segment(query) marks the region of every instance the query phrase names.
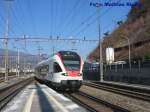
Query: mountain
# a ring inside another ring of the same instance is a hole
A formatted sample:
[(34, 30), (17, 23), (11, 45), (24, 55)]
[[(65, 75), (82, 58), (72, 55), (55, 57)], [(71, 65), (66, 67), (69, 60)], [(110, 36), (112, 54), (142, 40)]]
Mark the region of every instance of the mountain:
[[(22, 52), (19, 52), (20, 63), (21, 69), (24, 65), (24, 62), (27, 66), (27, 64), (32, 66), (33, 64), (33, 67), (36, 63), (37, 65), (38, 60), (38, 56), (36, 55), (34, 55)], [(18, 52), (13, 50), (8, 50), (9, 60), (9, 66), (17, 67), (16, 66), (16, 65), (18, 57)], [(4, 53), (5, 55), (5, 50), (4, 49), (0, 49), (0, 67), (4, 67), (5, 60), (4, 55), (5, 57)]]
[[(141, 59), (150, 58), (150, 18), (150, 0), (139, 0), (140, 4), (141, 2), (141, 6), (136, 6), (132, 7), (129, 13), (128, 12), (128, 17), (126, 21), (124, 22), (118, 22), (118, 28), (117, 28), (110, 34), (105, 36), (103, 41), (102, 48), (103, 46), (103, 51), (104, 63), (105, 61), (106, 54), (105, 51), (107, 47), (113, 47), (115, 51), (115, 60), (124, 60), (128, 59), (128, 40), (129, 40), (131, 47), (131, 59)], [(91, 54), (87, 57), (91, 60), (99, 60), (99, 45), (90, 53)]]
[[(12, 50), (8, 50), (9, 55), (12, 56), (17, 56), (18, 55), (18, 51)], [(28, 54), (20, 51), (20, 56), (24, 56), (29, 55), (33, 56), (35, 55)], [(1, 49), (0, 47), (0, 56), (3, 56), (5, 52), (5, 49)]]

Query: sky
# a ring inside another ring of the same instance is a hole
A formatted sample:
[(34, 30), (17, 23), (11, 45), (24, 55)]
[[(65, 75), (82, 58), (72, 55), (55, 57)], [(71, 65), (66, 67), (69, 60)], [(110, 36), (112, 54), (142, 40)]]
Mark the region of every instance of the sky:
[[(106, 2), (113, 3), (122, 3), (126, 4), (128, 2), (133, 3), (138, 0), (11, 0), (9, 10), (7, 9), (8, 1), (6, 4), (6, 0), (0, 0), (0, 37), (3, 38), (6, 31), (6, 23), (7, 11), (9, 12), (9, 33), (8, 38), (21, 37), (24, 35), (27, 37), (41, 37), (39, 38), (50, 37), (55, 38), (58, 36), (63, 39), (64, 38), (71, 39), (69, 38), (80, 39), (84, 38), (88, 40), (99, 40), (98, 31), (98, 21), (97, 17), (99, 16), (100, 25), (101, 31), (101, 38), (104, 38), (104, 33), (108, 31), (111, 32), (118, 27), (117, 25), (117, 21), (123, 20), (124, 22), (127, 18), (128, 13), (132, 7), (126, 5), (124, 6), (101, 6), (98, 13), (97, 9), (99, 8), (90, 5), (90, 3), (100, 3), (105, 4)], [(54, 47), (55, 52), (62, 50), (66, 50), (77, 49), (76, 51), (85, 59), (88, 55), (98, 44), (98, 42), (78, 42), (74, 43), (71, 41), (58, 41), (36, 42), (26, 41), (28, 42), (23, 41), (11, 40), (9, 43), (9, 49), (14, 50), (18, 48), (22, 51), (32, 54), (38, 54), (38, 48), (42, 48), (41, 53), (51, 55)], [(4, 48), (3, 42), (4, 41), (0, 40), (0, 48)]]

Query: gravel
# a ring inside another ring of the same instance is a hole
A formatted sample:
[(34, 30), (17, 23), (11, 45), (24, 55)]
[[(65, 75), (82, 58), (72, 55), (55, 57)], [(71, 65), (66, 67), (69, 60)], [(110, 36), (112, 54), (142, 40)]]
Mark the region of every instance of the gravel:
[(118, 94), (102, 90), (90, 87), (83, 85), (80, 89), (80, 91), (84, 92), (90, 95), (95, 96), (95, 97), (103, 100), (113, 104), (116, 105), (120, 106), (132, 112), (150, 112), (150, 102), (145, 101), (133, 98)]

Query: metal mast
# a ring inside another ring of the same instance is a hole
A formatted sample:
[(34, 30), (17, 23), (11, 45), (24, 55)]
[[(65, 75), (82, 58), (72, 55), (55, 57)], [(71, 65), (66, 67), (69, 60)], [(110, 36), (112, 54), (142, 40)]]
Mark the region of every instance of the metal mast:
[(18, 47), (18, 52), (17, 65), (17, 75), (19, 78), (20, 74), (20, 51)]
[(97, 9), (97, 19), (98, 29), (99, 43), (99, 56), (100, 54), (99, 58), (100, 68), (99, 67), (100, 71), (100, 80), (102, 83), (103, 79), (103, 63), (102, 50), (102, 44), (101, 33), (100, 20), (100, 6), (98, 6)]
[(6, 29), (4, 42), (5, 52), (5, 80), (7, 83), (8, 79), (8, 43), (9, 29), (9, 24), (10, 10), (10, 2), (13, 0), (5, 0), (6, 4)]
[(41, 51), (43, 50), (40, 45), (37, 50), (38, 50), (38, 62), (42, 61), (41, 60)]

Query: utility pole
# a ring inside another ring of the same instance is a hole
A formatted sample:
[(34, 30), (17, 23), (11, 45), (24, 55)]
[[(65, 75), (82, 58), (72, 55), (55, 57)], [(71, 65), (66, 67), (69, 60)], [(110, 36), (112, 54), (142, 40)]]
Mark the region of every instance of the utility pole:
[[(128, 45), (128, 56), (129, 68), (131, 72), (131, 48), (130, 41), (129, 37), (125, 36), (124, 38), (127, 39)], [(118, 21), (117, 24), (120, 25), (124, 23), (122, 21)]]
[(20, 72), (20, 51), (18, 47), (18, 57), (17, 62), (18, 60), (17, 65), (17, 75), (19, 78)]
[(100, 6), (98, 6), (97, 9), (97, 21), (98, 27), (99, 41), (99, 45), (100, 43), (99, 48), (99, 54), (100, 52), (99, 56), (100, 54), (99, 60), (100, 66), (99, 70), (100, 68), (100, 80), (102, 83), (104, 78), (103, 77), (104, 73), (103, 75), (103, 63), (102, 50), (102, 44), (101, 33), (100, 20)]
[(8, 40), (7, 37), (4, 41), (5, 47), (5, 80), (7, 83), (8, 79)]
[(76, 41), (72, 41), (72, 49), (70, 50), (74, 51), (78, 49), (75, 49), (75, 47)]
[[(24, 68), (23, 66), (24, 70), (24, 77), (26, 74), (26, 69), (27, 71), (26, 66), (26, 57), (24, 57)], [(24, 49), (26, 53), (27, 52), (26, 45), (26, 35), (22, 36), (24, 37), (24, 41), (25, 47)]]
[(24, 56), (24, 68), (23, 66), (24, 70), (24, 77), (26, 74), (26, 60)]
[[(16, 68), (15, 66), (16, 78), (18, 75), (18, 56), (16, 56), (18, 55), (14, 56), (15, 60), (15, 62)], [(15, 48), (17, 47), (15, 46), (13, 46), (14, 49), (19, 50)]]
[(4, 42), (5, 52), (5, 82), (9, 81), (8, 80), (8, 44), (9, 30), (9, 23), (10, 9), (10, 2), (13, 0), (5, 0), (6, 4), (6, 19), (5, 17), (6, 21), (6, 29)]
[(23, 35), (25, 47), (25, 51), (26, 49), (26, 35)]
[(16, 78), (18, 75), (18, 67), (17, 56), (16, 57)]
[(128, 55), (129, 65), (130, 72), (131, 70), (131, 48), (130, 44), (130, 40), (127, 36), (128, 46), (128, 53), (129, 51)]
[(53, 45), (52, 49), (54, 55), (55, 52), (55, 47)]
[(42, 61), (41, 60), (41, 52), (43, 49), (39, 46), (37, 50), (38, 50), (38, 62)]

